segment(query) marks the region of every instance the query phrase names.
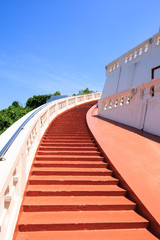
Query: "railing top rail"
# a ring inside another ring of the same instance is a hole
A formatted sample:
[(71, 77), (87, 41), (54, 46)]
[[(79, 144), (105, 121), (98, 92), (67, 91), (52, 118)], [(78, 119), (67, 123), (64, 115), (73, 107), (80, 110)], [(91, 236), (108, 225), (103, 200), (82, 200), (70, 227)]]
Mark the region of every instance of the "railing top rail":
[(145, 82), (147, 83), (140, 84), (134, 87), (129, 88), (123, 91), (110, 95), (103, 98), (105, 100), (110, 100), (112, 98), (117, 98), (121, 96), (128, 95), (126, 94), (131, 94), (131, 89), (137, 87), (135, 88), (143, 90), (147, 88), (147, 87), (151, 87), (157, 85), (155, 84), (160, 84), (160, 78), (157, 78), (152, 80)]
[(27, 117), (27, 118), (18, 128), (12, 136), (7, 142), (0, 152), (0, 160), (3, 160), (4, 158), (4, 156), (14, 141), (24, 127), (30, 120), (33, 116), (34, 116), (46, 106), (46, 104), (44, 104), (44, 105), (35, 110), (34, 112), (29, 115), (29, 117)]
[(153, 86), (158, 83), (160, 83), (160, 78), (158, 78), (148, 81), (145, 83), (138, 85), (139, 87), (144, 88), (148, 87), (149, 86)]

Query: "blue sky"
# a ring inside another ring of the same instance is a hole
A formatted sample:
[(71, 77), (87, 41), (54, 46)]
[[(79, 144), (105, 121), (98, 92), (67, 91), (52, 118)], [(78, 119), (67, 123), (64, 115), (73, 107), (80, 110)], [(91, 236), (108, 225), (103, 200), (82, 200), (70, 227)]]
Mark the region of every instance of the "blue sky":
[(61, 94), (71, 95), (87, 87), (95, 91), (102, 91), (105, 81), (105, 65), (112, 61), (146, 39), (158, 32), (160, 25), (160, 0), (136, 0), (132, 1), (124, 0), (119, 1), (99, 0), (16, 0), (0, 0), (0, 109), (7, 108), (15, 99), (24, 105), (27, 99), (33, 95), (54, 93), (56, 91), (61, 91)]

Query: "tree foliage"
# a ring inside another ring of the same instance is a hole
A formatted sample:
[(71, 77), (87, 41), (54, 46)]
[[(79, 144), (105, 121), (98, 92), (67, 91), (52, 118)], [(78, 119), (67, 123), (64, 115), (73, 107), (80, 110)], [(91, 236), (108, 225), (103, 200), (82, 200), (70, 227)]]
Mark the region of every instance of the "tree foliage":
[(53, 95), (53, 96), (57, 96), (61, 95), (60, 91), (56, 91)]
[(53, 95), (51, 94), (47, 95), (37, 95), (39, 96), (34, 95), (34, 96), (29, 98), (26, 103), (26, 107), (28, 107), (32, 109), (34, 109), (42, 105), (43, 104), (45, 104), (48, 99)]
[(15, 101), (14, 101), (11, 106), (10, 106), (6, 109), (1, 110), (0, 113), (0, 134), (4, 131), (15, 122), (24, 115), (32, 109), (26, 107), (24, 108), (18, 104), (17, 103), (19, 102)]
[(73, 94), (73, 96), (79, 95), (83, 95), (95, 92), (91, 90), (88, 89), (90, 88), (87, 88), (83, 90), (79, 90), (78, 94)]
[(0, 113), (0, 134), (3, 132), (15, 122), (24, 115), (30, 111), (38, 107), (43, 104), (45, 104), (48, 99), (52, 96), (54, 95), (56, 96), (62, 94), (58, 91), (53, 94), (45, 95), (40, 95), (31, 97), (27, 100), (26, 105), (25, 107), (21, 106), (19, 102), (17, 101), (13, 101), (11, 106), (10, 106), (6, 109), (1, 110)]

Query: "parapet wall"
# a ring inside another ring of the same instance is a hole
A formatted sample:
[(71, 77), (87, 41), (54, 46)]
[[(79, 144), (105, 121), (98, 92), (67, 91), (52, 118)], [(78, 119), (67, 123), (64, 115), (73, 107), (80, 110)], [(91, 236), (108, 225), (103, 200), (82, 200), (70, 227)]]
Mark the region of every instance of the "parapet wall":
[(106, 68), (106, 80), (104, 88), (102, 94), (102, 98), (110, 95), (138, 85), (146, 82), (152, 79), (160, 77), (160, 32), (159, 32), (153, 36), (140, 44), (123, 55), (107, 65)]

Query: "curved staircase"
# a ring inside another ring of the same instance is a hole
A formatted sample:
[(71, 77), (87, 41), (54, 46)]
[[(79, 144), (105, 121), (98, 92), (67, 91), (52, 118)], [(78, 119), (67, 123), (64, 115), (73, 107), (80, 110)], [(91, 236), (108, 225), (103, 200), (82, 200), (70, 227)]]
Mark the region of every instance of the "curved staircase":
[(38, 148), (32, 167), (21, 209), (15, 233), (13, 239), (20, 240), (37, 240), (41, 239), (50, 240), (54, 239), (59, 240), (65, 239), (80, 240), (105, 240), (152, 240), (157, 239), (147, 229), (148, 221), (135, 212), (136, 204), (125, 197), (127, 191), (118, 186), (119, 180), (114, 177), (114, 173), (108, 167), (107, 161), (103, 157), (89, 131), (85, 120), (86, 112), (93, 104), (92, 102), (74, 108), (64, 113), (53, 121), (45, 133)]

